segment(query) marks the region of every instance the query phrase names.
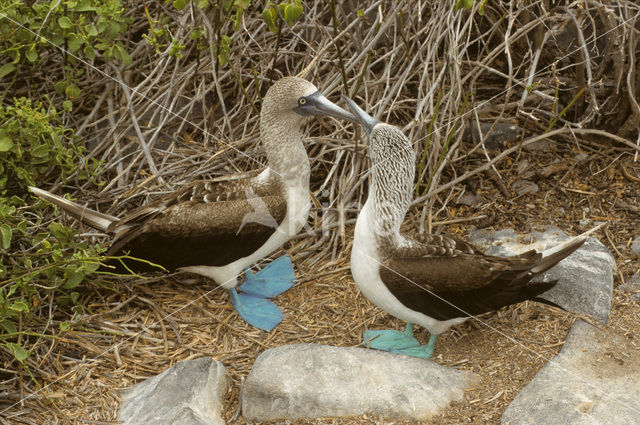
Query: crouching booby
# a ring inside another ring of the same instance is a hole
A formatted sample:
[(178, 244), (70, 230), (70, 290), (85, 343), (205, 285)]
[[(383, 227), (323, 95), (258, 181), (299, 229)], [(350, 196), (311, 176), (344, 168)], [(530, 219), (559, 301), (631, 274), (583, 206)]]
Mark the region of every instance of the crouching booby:
[[(281, 247), (306, 224), (310, 205), (309, 185), (310, 169), (309, 160), (302, 142), (302, 124), (306, 117), (313, 115), (325, 115), (356, 122), (353, 116), (324, 97), (313, 84), (299, 77), (285, 77), (272, 85), (263, 99), (260, 121), (260, 134), (269, 167), (258, 173), (193, 182), (142, 207), (121, 218), (94, 211), (38, 188), (29, 188), (33, 193), (52, 202), (85, 224), (115, 235), (107, 255), (114, 256), (125, 254), (159, 264), (171, 271), (179, 269), (205, 276), (229, 290), (233, 304), (242, 318), (255, 327), (270, 331), (282, 320), (282, 313), (269, 299), (289, 289), (294, 284), (295, 276), (289, 257), (281, 257), (256, 274), (245, 272), (245, 282), (236, 290), (238, 274)], [(145, 263), (128, 261), (125, 266), (136, 272), (150, 268)], [(115, 266), (123, 270), (123, 264), (116, 262)]]
[[(350, 99), (346, 99), (349, 107), (365, 129), (370, 141), (371, 172), (368, 198), (357, 219), (351, 256), (351, 269), (352, 275), (361, 292), (374, 304), (390, 314), (408, 323), (405, 332), (389, 331), (364, 331), (365, 346), (426, 358), (431, 357), (437, 335), (472, 316), (491, 311), (529, 299), (549, 303), (536, 297), (554, 286), (556, 282), (530, 282), (533, 277), (544, 272), (579, 248), (594, 229), (557, 246), (541, 252), (532, 250), (516, 256), (505, 258), (485, 255), (473, 245), (450, 236), (401, 233), (400, 228), (411, 203), (415, 170), (415, 156), (411, 143), (398, 128), (378, 121), (367, 114)], [(425, 327), (431, 334), (428, 344), (421, 346), (413, 336), (412, 323)]]

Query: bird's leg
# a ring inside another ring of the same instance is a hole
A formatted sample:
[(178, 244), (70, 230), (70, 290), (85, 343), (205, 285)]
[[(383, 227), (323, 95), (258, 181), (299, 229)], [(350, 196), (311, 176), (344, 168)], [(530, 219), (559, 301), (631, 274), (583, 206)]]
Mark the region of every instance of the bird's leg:
[(413, 337), (413, 324), (408, 322), (404, 332), (393, 330), (365, 330), (363, 334), (363, 345), (370, 348), (427, 359), (431, 357), (435, 348), (436, 335), (431, 334), (428, 344), (422, 345)]
[(283, 319), (283, 314), (275, 304), (268, 299), (276, 296), (292, 287), (295, 282), (295, 273), (289, 256), (283, 256), (273, 261), (259, 272), (253, 274), (248, 267), (245, 271), (245, 282), (238, 287), (239, 293), (233, 288), (229, 290), (234, 307), (243, 320), (253, 326), (270, 332)]

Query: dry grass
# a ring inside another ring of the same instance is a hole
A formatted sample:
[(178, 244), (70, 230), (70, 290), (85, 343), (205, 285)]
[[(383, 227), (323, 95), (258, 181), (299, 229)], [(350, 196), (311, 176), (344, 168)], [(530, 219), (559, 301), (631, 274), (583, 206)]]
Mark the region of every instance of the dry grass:
[[(640, 77), (636, 69), (639, 6), (632, 1), (602, 2), (588, 0), (567, 10), (534, 0), (527, 2), (486, 2), (483, 16), (454, 10), (453, 2), (372, 2), (359, 19), (351, 1), (307, 2), (302, 20), (278, 36), (267, 31), (255, 8), (248, 11), (239, 30), (232, 33), (230, 67), (217, 65), (213, 51), (219, 33), (231, 33), (229, 21), (217, 26), (211, 12), (192, 9), (180, 14), (157, 3), (149, 5), (151, 15), (168, 14), (173, 18), (172, 34), (186, 40), (191, 27), (207, 26), (211, 49), (197, 59), (194, 45), (185, 51), (183, 59), (157, 54), (138, 36), (149, 28), (142, 8), (132, 1), (127, 7), (136, 19), (128, 47), (134, 62), (128, 69), (103, 69), (126, 86), (88, 68), (83, 96), (65, 125), (76, 129), (91, 148), (90, 156), (105, 160), (103, 189), (73, 181), (52, 183), (45, 189), (72, 194), (95, 208), (116, 215), (191, 180), (258, 168), (264, 161), (257, 138), (259, 101), (272, 80), (308, 69), (306, 77), (336, 102), (340, 93), (360, 97), (359, 103), (379, 118), (401, 126), (415, 144), (420, 170), (410, 224), (425, 231), (440, 231), (444, 221), (448, 232), (467, 235), (469, 225), (526, 228), (550, 222), (577, 234), (587, 219), (611, 221), (612, 225), (597, 236), (616, 255), (618, 284), (637, 271), (637, 261), (628, 246), (637, 233), (640, 167), (637, 163)], [(120, 391), (185, 359), (209, 355), (225, 364), (233, 381), (224, 412), (232, 424), (245, 422), (236, 416), (239, 388), (257, 355), (269, 347), (302, 342), (355, 346), (364, 327), (403, 326), (359, 296), (348, 271), (352, 224), (366, 196), (367, 153), (357, 128), (330, 120), (311, 120), (307, 149), (312, 160), (312, 194), (315, 205), (306, 231), (288, 245), (301, 283), (275, 300), (287, 317), (271, 334), (257, 331), (238, 319), (225, 292), (205, 281), (182, 274), (145, 280), (115, 280), (106, 287), (89, 284), (80, 302), (87, 307), (70, 332), (58, 332), (58, 324), (72, 314), (49, 298), (39, 314), (54, 338), (32, 340), (28, 364), (41, 390), (6, 352), (0, 352), (0, 423), (114, 423)], [(481, 384), (432, 423), (499, 423), (501, 412), (529, 380), (560, 349), (574, 316), (527, 302), (481, 318), (490, 328), (468, 320), (439, 339), (434, 361), (481, 374)], [(464, 129), (499, 121), (516, 123), (525, 130), (522, 140), (492, 152), (476, 137), (464, 137)], [(638, 305), (625, 294), (615, 291), (610, 329), (630, 338), (638, 332)], [(562, 165), (548, 174), (536, 172), (532, 177), (540, 187), (539, 193), (516, 196), (510, 185), (520, 178), (517, 167), (525, 162), (537, 172), (557, 159)], [(481, 195), (485, 201), (471, 207), (455, 202), (465, 191)], [(553, 142), (545, 151), (529, 152), (522, 148), (544, 138)], [(376, 418), (354, 418), (299, 423), (369, 423)], [(23, 77), (44, 81), (50, 76), (44, 73)], [(13, 95), (35, 95), (21, 87)], [(62, 65), (52, 56), (51, 69)]]

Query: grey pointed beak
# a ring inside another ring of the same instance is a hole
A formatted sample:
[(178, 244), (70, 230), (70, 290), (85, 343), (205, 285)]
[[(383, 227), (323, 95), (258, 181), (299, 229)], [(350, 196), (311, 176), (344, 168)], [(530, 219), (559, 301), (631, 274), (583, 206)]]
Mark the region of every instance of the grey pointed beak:
[(303, 116), (320, 115), (330, 116), (339, 119), (345, 120), (350, 122), (357, 123), (358, 121), (354, 115), (333, 103), (318, 91), (311, 95), (306, 97), (306, 104), (295, 108), (294, 110), (299, 114)]
[(369, 115), (357, 105), (354, 101), (344, 95), (343, 98), (346, 101), (347, 105), (357, 119), (357, 122), (363, 126), (366, 131), (368, 136), (370, 136), (371, 132), (375, 126), (379, 121)]

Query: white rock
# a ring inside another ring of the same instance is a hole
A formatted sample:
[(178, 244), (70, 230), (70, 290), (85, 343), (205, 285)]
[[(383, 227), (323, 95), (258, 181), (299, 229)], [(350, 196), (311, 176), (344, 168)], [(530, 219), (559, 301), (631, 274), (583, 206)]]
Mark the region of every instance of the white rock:
[(135, 385), (131, 390), (124, 395), (119, 414), (119, 421), (124, 424), (167, 425), (215, 425), (224, 424), (221, 414), (222, 399), (227, 392), (227, 382), (226, 371), (223, 365), (210, 358), (205, 357), (197, 359), (182, 361), (175, 364), (161, 374)]
[(502, 419), (503, 425), (538, 425), (542, 424), (591, 425), (595, 424), (618, 425), (640, 424), (640, 352), (622, 337), (606, 330), (600, 330), (585, 322), (579, 320), (573, 326), (559, 355), (549, 362), (517, 396), (504, 412)]
[(448, 405), (452, 400), (462, 400), (465, 388), (470, 387), (477, 378), (475, 374), (441, 366), (427, 360), (362, 348), (337, 347), (312, 344), (295, 344), (267, 350), (258, 357), (251, 372), (247, 378), (241, 395), (243, 416), (247, 420), (294, 419), (361, 415), (366, 414), (398, 419), (425, 420)]

